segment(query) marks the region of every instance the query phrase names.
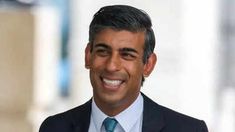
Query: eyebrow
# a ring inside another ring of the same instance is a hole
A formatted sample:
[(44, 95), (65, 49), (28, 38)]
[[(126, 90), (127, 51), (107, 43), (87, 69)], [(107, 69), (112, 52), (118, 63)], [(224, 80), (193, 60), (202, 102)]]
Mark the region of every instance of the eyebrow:
[[(120, 48), (119, 51), (122, 52), (130, 52), (137, 53), (138, 55), (138, 51), (132, 48), (124, 47), (125, 48)], [(99, 43), (95, 45), (95, 48), (102, 48), (111, 49), (111, 47), (104, 43)]]
[(101, 48), (111, 49), (111, 47), (106, 44), (102, 43), (99, 43), (94, 46), (96, 48), (102, 47)]
[(138, 54), (138, 51), (132, 48), (122, 48), (118, 51), (125, 52), (133, 52)]

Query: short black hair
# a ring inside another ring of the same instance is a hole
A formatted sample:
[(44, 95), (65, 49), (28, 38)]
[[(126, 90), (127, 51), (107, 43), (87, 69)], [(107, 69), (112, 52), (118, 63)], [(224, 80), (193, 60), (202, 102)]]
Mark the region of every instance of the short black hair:
[[(103, 7), (97, 12), (94, 15), (89, 27), (89, 42), (92, 46), (91, 45), (91, 50), (92, 52), (93, 43), (95, 36), (101, 31), (105, 29), (110, 28), (114, 30), (126, 30), (132, 32), (145, 32), (145, 41), (144, 48), (143, 63), (145, 64), (150, 55), (153, 53), (155, 46), (155, 37), (154, 32), (152, 28), (152, 23), (150, 18), (148, 14), (142, 10), (131, 6), (125, 5), (110, 5), (112, 6), (107, 6)], [(142, 83), (144, 81), (144, 77), (143, 76), (143, 80)]]

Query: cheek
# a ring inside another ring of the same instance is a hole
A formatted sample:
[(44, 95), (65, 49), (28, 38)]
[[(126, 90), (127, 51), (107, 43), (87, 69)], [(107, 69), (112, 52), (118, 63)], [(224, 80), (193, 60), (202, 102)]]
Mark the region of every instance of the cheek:
[(97, 70), (101, 68), (103, 65), (104, 67), (104, 61), (103, 60), (96, 57), (92, 57), (94, 58), (91, 60), (91, 67), (93, 70)]
[(139, 79), (137, 78), (142, 78), (143, 72), (143, 65), (139, 63), (131, 63), (133, 64), (128, 64), (125, 66), (127, 73), (128, 71), (129, 76), (132, 76), (134, 78)]

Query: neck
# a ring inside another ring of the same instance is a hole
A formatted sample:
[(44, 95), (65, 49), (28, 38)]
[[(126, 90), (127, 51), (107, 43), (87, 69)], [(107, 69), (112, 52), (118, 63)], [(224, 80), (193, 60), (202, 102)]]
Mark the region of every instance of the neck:
[(120, 113), (129, 107), (137, 98), (139, 94), (135, 95), (137, 96), (134, 96), (131, 98), (121, 101), (117, 103), (107, 102), (100, 101), (100, 100), (94, 97), (94, 100), (97, 106), (102, 112), (111, 117), (118, 115)]

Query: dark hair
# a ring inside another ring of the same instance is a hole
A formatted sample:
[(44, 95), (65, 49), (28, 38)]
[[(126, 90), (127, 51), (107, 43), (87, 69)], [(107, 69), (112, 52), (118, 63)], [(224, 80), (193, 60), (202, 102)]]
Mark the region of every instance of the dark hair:
[[(110, 28), (116, 30), (127, 30), (133, 32), (145, 32), (145, 41), (144, 48), (143, 63), (146, 63), (149, 56), (153, 53), (155, 45), (155, 36), (153, 31), (152, 26), (151, 20), (147, 13), (146, 13), (142, 10), (126, 5), (114, 5), (110, 6), (107, 6), (103, 7), (94, 15), (93, 19), (90, 24), (89, 31), (89, 42), (93, 45), (94, 38), (96, 34), (105, 29)], [(142, 83), (144, 81), (144, 77), (143, 76), (143, 80)], [(91, 46), (91, 52), (92, 50), (92, 46)]]

